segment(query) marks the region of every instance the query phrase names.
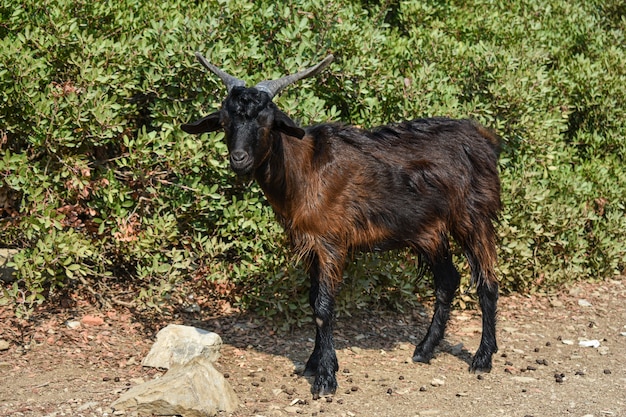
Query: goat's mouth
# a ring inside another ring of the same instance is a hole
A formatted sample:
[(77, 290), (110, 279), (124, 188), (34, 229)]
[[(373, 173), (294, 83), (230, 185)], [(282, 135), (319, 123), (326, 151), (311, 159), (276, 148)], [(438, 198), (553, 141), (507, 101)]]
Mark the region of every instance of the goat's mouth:
[(253, 168), (253, 162), (252, 160), (248, 160), (239, 162), (234, 162), (231, 158), (230, 165), (232, 170), (238, 175), (243, 176), (248, 175), (252, 172)]

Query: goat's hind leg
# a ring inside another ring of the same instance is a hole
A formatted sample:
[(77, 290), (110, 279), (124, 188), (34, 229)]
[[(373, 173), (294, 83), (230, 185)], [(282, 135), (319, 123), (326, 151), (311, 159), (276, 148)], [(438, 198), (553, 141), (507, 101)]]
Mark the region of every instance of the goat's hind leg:
[[(483, 256), (481, 260), (476, 256), (474, 252), (468, 252), (467, 256), (472, 273), (472, 280), (477, 286), (477, 291), (482, 314), (482, 335), (480, 344), (478, 349), (469, 368), (470, 372), (489, 372), (492, 367), (492, 355), (498, 351), (496, 336), (496, 321), (498, 294), (498, 284), (493, 267), (495, 256)], [(476, 252), (483, 255), (491, 253), (495, 253), (495, 248), (490, 246), (487, 249), (480, 252)]]
[(450, 315), (451, 305), (456, 291), (460, 284), (460, 276), (452, 261), (452, 256), (447, 245), (444, 254), (435, 261), (431, 262), (431, 269), (434, 276), (435, 291), (436, 297), (434, 312), (432, 320), (426, 335), (422, 341), (417, 346), (413, 355), (413, 362), (419, 362), (428, 363), (432, 357), (435, 348), (443, 338), (446, 326)]
[(498, 295), (498, 283), (495, 281), (490, 282), (480, 281), (477, 290), (482, 313), (482, 335), (479, 347), (470, 366), (470, 371), (478, 373), (483, 372), (489, 372), (492, 367), (492, 355), (498, 351), (496, 336), (496, 315)]

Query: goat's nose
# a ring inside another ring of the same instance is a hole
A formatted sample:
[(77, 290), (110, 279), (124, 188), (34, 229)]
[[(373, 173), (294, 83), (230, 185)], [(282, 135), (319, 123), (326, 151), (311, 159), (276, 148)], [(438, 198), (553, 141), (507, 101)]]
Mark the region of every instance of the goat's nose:
[(234, 162), (243, 162), (247, 157), (247, 153), (244, 151), (238, 150), (231, 152), (231, 160)]

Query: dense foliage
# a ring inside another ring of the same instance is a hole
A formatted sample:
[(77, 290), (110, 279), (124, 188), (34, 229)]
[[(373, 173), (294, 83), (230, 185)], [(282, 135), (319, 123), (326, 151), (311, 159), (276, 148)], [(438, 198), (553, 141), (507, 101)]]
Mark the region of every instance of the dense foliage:
[[(425, 1), (326, 1), (166, 0), (159, 2), (120, 0), (116, 2), (0, 0), (0, 246), (20, 249), (14, 260), (19, 280), (4, 287), (3, 302), (15, 302), (23, 312), (57, 290), (80, 283), (104, 295), (107, 283), (124, 279), (140, 290), (134, 300), (152, 306), (189, 302), (196, 288), (228, 289), (240, 304), (288, 325), (298, 323), (307, 311), (306, 276), (294, 260), (283, 236), (258, 188), (228, 172), (222, 134), (193, 137), (180, 132), (178, 125), (213, 110), (225, 96), (223, 85), (193, 60), (196, 49), (229, 72), (252, 83), (299, 70), (332, 52), (338, 59), (321, 75), (289, 88), (276, 100), (281, 108), (304, 124), (338, 120), (366, 127), (401, 119), (437, 115), (474, 118), (494, 128), (505, 141), (501, 164), (504, 210), (499, 228), (501, 243), (499, 271), (504, 291), (537, 291), (571, 280), (601, 279), (624, 270), (626, 263), (626, 168), (626, 8), (622, 0)], [(338, 308), (343, 312), (376, 302), (398, 307), (430, 289), (420, 281), (418, 261), (399, 253), (357, 256), (348, 269)]]

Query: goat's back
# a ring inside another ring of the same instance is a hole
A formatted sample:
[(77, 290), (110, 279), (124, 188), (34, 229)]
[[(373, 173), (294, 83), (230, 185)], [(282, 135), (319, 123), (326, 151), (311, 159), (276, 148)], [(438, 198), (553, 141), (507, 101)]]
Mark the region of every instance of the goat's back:
[(339, 124), (324, 124), (309, 128), (303, 141), (310, 145), (309, 160), (304, 163), (308, 177), (295, 193), (300, 203), (295, 205), (288, 223), (295, 236), (320, 236), (337, 241), (344, 241), (347, 246), (370, 249), (413, 246), (425, 253), (436, 253), (443, 237), (449, 233), (458, 239), (466, 239), (475, 229), (474, 225), (495, 219), (500, 208), (500, 186), (497, 168), (499, 141), (495, 135), (473, 121), (442, 118), (428, 118), (382, 126), (369, 131)]

